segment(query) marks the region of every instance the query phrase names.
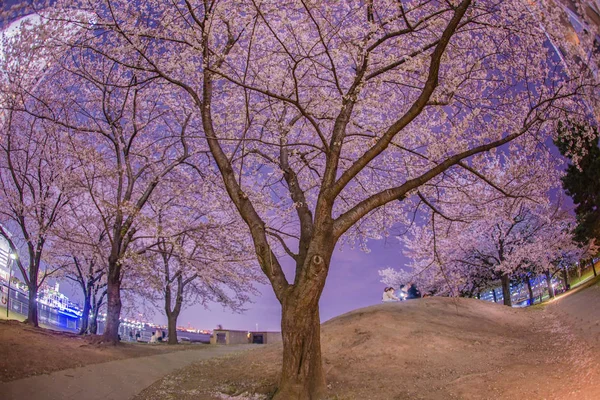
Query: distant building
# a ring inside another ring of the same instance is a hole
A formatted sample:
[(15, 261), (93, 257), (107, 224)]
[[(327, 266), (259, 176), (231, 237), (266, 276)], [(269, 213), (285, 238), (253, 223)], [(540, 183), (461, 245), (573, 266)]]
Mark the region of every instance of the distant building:
[[(566, 51), (561, 43), (557, 44), (563, 56), (570, 58), (578, 64), (587, 66), (596, 76), (598, 69), (597, 55), (600, 48), (600, 0), (594, 0), (574, 1), (572, 0), (559, 0), (555, 5), (565, 13), (565, 18), (561, 19), (564, 26), (566, 40), (579, 49), (578, 54), (570, 54)], [(577, 7), (579, 3), (582, 7)]]
[(215, 329), (209, 343), (214, 344), (221, 344), (225, 345), (236, 344), (247, 344), (249, 341), (249, 331), (230, 330), (220, 329)]
[(282, 336), (281, 332), (271, 332), (263, 331), (259, 332), (258, 331), (254, 332), (249, 332), (249, 342), (253, 344), (270, 344), (275, 343), (282, 342)]
[[(566, 72), (575, 76), (579, 75), (583, 72), (587, 72), (589, 77), (597, 81), (599, 79), (600, 55), (600, 0), (556, 0), (552, 2), (546, 2), (547, 12), (551, 15), (561, 15), (559, 22), (563, 27), (561, 32), (552, 32), (558, 36), (562, 33), (564, 38), (563, 42), (550, 41), (564, 63)], [(596, 121), (600, 121), (600, 105), (594, 101), (585, 103), (589, 112), (594, 115)], [(539, 24), (548, 32), (554, 29), (551, 25), (545, 24), (542, 19)], [(525, 0), (531, 5), (542, 4), (539, 0)]]
[(585, 18), (589, 24), (595, 25), (596, 29), (600, 28), (600, 0), (586, 0), (579, 2), (583, 5), (583, 10), (579, 10), (577, 6), (578, 1), (568, 0), (560, 0), (560, 2), (563, 6), (571, 12), (576, 19), (581, 19), (581, 11), (585, 14)]
[(8, 282), (9, 276), (9, 266), (10, 258), (9, 260), (10, 248), (8, 242), (4, 237), (0, 236), (0, 281)]

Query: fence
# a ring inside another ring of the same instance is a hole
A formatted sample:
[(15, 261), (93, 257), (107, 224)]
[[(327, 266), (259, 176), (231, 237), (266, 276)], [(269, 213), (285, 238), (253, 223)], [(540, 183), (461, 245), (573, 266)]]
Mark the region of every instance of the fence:
[[(72, 331), (78, 331), (80, 322), (78, 319), (62, 314), (57, 310), (46, 305), (42, 304), (38, 304), (38, 319), (39, 323), (63, 330)], [(27, 317), (29, 308), (27, 296), (20, 292), (12, 289), (10, 293), (9, 310), (12, 312)], [(1, 305), (3, 309), (0, 313), (5, 312), (7, 304), (4, 303), (7, 297), (7, 287), (0, 285), (3, 300)]]

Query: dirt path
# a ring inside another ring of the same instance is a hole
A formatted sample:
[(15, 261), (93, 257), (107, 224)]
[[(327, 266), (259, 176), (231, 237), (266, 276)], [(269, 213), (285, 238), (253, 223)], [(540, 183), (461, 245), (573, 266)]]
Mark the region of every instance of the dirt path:
[[(250, 345), (240, 345), (236, 346), (207, 346), (199, 350), (190, 350), (152, 356), (127, 359), (63, 370), (44, 375), (30, 377), (6, 383), (0, 383), (0, 397), (5, 400), (128, 400), (157, 380), (174, 371), (195, 362), (241, 352), (254, 347)], [(63, 356), (68, 357), (68, 353)]]
[(556, 300), (550, 303), (547, 307), (549, 311), (553, 313), (571, 327), (576, 334), (589, 343), (592, 349), (597, 351), (600, 350), (600, 279), (597, 278), (570, 292), (566, 293)]
[(573, 399), (580, 400), (588, 399), (593, 400), (600, 399), (600, 368), (599, 364), (600, 356), (600, 276), (574, 290), (566, 293), (547, 305), (545, 311), (561, 323), (561, 329), (566, 332), (570, 342), (572, 352), (569, 364), (574, 370), (579, 371), (576, 375), (576, 379), (571, 382), (574, 394)]

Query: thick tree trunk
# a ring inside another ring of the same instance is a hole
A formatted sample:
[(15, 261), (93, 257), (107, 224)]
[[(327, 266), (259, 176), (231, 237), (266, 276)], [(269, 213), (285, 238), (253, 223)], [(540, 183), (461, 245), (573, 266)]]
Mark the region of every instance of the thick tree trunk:
[(82, 313), (81, 325), (79, 331), (79, 335), (83, 335), (87, 332), (89, 325), (89, 316), (91, 307), (90, 296), (88, 295), (84, 297), (84, 305)]
[(501, 276), (502, 289), (503, 293), (503, 304), (507, 306), (512, 307), (512, 302), (510, 290), (510, 278), (509, 274), (506, 273)]
[(474, 296), (474, 290), (476, 289), (472, 288), (471, 288), (468, 293), (468, 298), (473, 298)]
[(177, 322), (178, 314), (172, 313), (168, 316), (168, 344), (171, 345), (176, 344), (178, 343), (176, 325), (177, 327)]
[[(168, 320), (168, 344), (178, 344), (176, 326), (178, 317), (181, 311), (183, 300), (183, 290), (185, 285), (181, 274), (178, 275), (176, 280), (177, 284), (175, 304), (172, 310), (171, 308), (172, 298), (171, 281), (167, 278), (165, 289), (165, 310)], [(168, 261), (165, 257), (165, 266), (166, 276), (169, 277), (168, 268)]]
[(318, 300), (309, 303), (293, 298), (289, 298), (282, 307), (282, 319), (281, 323), (283, 340), (283, 364), (280, 384), (274, 400), (316, 400), (325, 398), (325, 379), (322, 367), (320, 339), (320, 323), (318, 305)]
[(555, 297), (555, 293), (554, 288), (552, 284), (552, 277), (550, 273), (550, 271), (545, 271), (545, 276), (550, 298), (554, 298)]
[(535, 301), (533, 292), (530, 280), (529, 278), (526, 278), (526, 283), (528, 288), (529, 296), (529, 305), (533, 305)]
[[(32, 282), (32, 284), (28, 286), (28, 293), (29, 297), (28, 304), (28, 317), (24, 322), (37, 328), (39, 324), (38, 319), (38, 306), (37, 299), (38, 291), (39, 287)], [(35, 278), (37, 279), (37, 274)]]
[(121, 304), (120, 289), (121, 281), (120, 266), (116, 263), (109, 263), (109, 271), (107, 281), (107, 312), (106, 323), (103, 335), (105, 341), (115, 344), (119, 342), (118, 334), (120, 314), (122, 303)]

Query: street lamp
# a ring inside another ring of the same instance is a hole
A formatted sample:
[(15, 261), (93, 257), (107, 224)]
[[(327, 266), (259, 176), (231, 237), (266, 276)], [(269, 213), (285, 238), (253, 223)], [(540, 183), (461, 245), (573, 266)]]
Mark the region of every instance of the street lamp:
[(7, 320), (9, 319), (10, 299), (11, 284), (12, 274), (12, 265), (14, 261), (19, 257), (16, 253), (10, 253), (9, 258), (10, 258), (9, 269), (8, 289), (7, 298), (7, 306), (6, 310), (7, 316)]

